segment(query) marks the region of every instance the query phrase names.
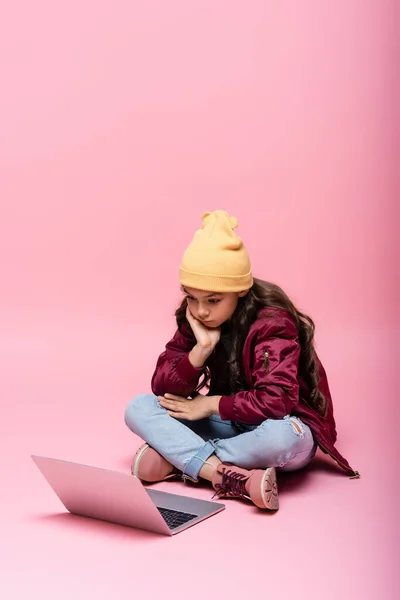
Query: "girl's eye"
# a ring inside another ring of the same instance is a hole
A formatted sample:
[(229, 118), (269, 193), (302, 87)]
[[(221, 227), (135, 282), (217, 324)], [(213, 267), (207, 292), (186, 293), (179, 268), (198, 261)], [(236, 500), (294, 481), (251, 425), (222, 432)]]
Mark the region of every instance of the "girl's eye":
[(220, 302), (220, 300), (218, 299), (210, 299), (209, 302), (213, 304), (216, 304)]
[(192, 297), (188, 296), (186, 297), (187, 301), (192, 301), (196, 300)]

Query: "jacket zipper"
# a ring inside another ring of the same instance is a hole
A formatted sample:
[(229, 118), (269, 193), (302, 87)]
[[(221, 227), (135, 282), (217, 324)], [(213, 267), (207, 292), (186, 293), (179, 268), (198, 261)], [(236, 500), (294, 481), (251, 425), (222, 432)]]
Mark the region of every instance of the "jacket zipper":
[(348, 467), (338, 459), (329, 452), (323, 445), (318, 442), (318, 444), (322, 450), (323, 450), (334, 460), (340, 465), (341, 465), (343, 469), (349, 472), (349, 470), (354, 474), (348, 478), (351, 479), (356, 479), (361, 477), (359, 472), (354, 470), (350, 467)]
[(268, 351), (264, 351), (264, 368), (268, 375), (270, 368), (269, 359), (269, 355)]

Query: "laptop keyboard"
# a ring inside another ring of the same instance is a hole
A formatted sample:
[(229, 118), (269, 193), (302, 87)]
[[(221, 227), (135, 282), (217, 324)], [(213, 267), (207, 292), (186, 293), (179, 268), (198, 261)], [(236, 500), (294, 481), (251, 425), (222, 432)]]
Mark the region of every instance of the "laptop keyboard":
[(159, 507), (157, 507), (159, 512), (163, 517), (168, 526), (171, 530), (175, 529), (197, 517), (198, 515), (187, 513)]

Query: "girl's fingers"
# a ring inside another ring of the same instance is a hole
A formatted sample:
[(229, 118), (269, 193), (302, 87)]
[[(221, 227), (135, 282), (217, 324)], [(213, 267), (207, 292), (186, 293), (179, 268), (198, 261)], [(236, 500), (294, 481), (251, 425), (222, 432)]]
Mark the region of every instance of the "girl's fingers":
[(160, 402), (162, 401), (166, 402), (170, 402), (174, 400), (171, 396), (166, 395), (164, 396), (159, 396), (158, 398)]
[(158, 397), (161, 406), (162, 406), (168, 410), (181, 414), (184, 412), (184, 406), (181, 405), (175, 401), (170, 400), (165, 398), (166, 397)]
[(186, 399), (176, 395), (170, 394), (165, 394), (165, 396), (164, 397), (169, 400), (169, 399), (180, 402), (182, 401), (186, 401)]
[(178, 413), (171, 411), (167, 411), (167, 414), (172, 417), (175, 418), (181, 419), (182, 417), (183, 416), (179, 413)]
[(170, 400), (165, 398), (166, 397), (160, 397), (158, 398), (161, 405), (168, 407), (174, 407), (175, 405), (175, 403), (174, 402)]

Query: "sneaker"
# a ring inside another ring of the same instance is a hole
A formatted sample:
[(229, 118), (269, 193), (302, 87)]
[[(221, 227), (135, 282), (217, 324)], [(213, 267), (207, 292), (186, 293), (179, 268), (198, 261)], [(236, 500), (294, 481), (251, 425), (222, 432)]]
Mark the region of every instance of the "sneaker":
[(250, 500), (260, 509), (278, 510), (279, 506), (276, 473), (275, 468), (246, 470), (226, 463), (221, 463), (218, 466), (213, 477), (212, 484), (216, 492), (214, 496), (232, 498), (240, 498)]
[(131, 468), (131, 474), (137, 477), (143, 482), (152, 483), (158, 482), (179, 477), (179, 471), (170, 463), (146, 443), (139, 448), (134, 457)]

